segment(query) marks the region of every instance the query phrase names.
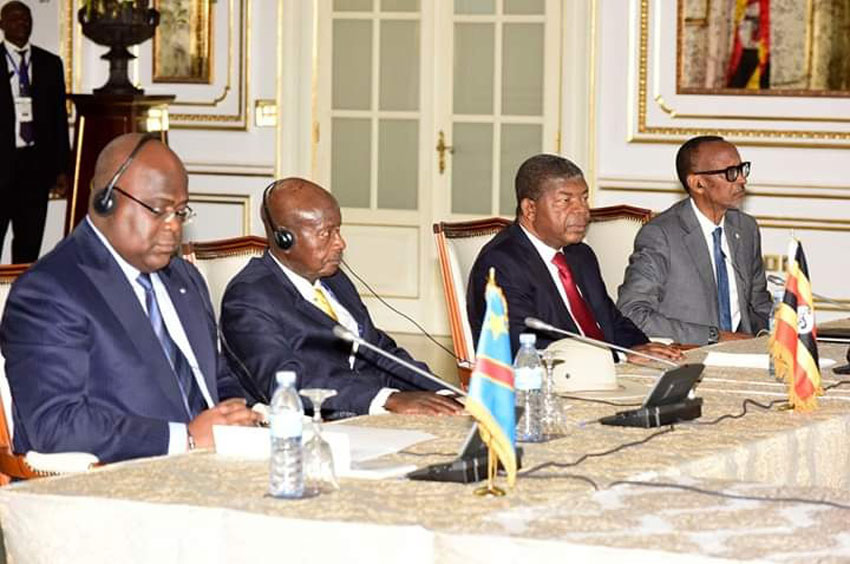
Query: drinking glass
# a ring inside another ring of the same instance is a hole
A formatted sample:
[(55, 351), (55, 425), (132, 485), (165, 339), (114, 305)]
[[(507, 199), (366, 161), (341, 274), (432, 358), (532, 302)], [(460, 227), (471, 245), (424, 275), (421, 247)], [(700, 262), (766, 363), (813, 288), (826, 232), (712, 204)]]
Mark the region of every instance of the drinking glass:
[(561, 420), (561, 411), (559, 398), (556, 396), (554, 388), (554, 366), (557, 361), (556, 354), (552, 351), (547, 349), (541, 352), (541, 361), (543, 364), (546, 372), (542, 391), (543, 398), (542, 417), (542, 426), (544, 435), (552, 436), (560, 433), (562, 429)]
[(321, 406), (325, 400), (336, 395), (338, 391), (330, 389), (302, 389), (299, 394), (311, 400), (313, 407), (313, 437), (305, 444), (303, 453), (304, 459), (304, 477), (305, 493), (312, 495), (324, 493), (330, 493), (339, 489), (339, 485), (335, 473), (332, 451), (330, 446), (321, 435)]

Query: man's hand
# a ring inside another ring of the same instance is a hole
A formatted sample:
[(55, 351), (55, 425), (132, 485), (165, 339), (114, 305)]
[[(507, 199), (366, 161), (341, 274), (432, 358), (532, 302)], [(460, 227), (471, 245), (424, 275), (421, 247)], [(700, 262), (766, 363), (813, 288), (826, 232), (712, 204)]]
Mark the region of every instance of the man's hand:
[(214, 446), (212, 431), (212, 425), (224, 425), (253, 426), (258, 424), (263, 416), (247, 408), (245, 399), (239, 398), (233, 398), (224, 401), (207, 410), (203, 411), (188, 424), (188, 430), (195, 442), (196, 448), (206, 448)]
[[(673, 361), (678, 361), (683, 359), (683, 354), (677, 347), (652, 342), (643, 344), (632, 347), (634, 350)], [(647, 364), (652, 361), (643, 357), (629, 354), (627, 357), (630, 362), (641, 364)]]
[(69, 185), (68, 176), (64, 173), (60, 173), (57, 177), (53, 186), (50, 191), (51, 198), (56, 199), (62, 199), (67, 196), (68, 186)]
[(463, 411), (463, 406), (450, 397), (440, 395), (433, 392), (394, 392), (387, 399), (384, 407), (389, 411), (402, 414), (437, 415), (460, 415)]
[(745, 340), (753, 338), (753, 336), (745, 333), (741, 333), (725, 331), (719, 331), (719, 342), (730, 341)]

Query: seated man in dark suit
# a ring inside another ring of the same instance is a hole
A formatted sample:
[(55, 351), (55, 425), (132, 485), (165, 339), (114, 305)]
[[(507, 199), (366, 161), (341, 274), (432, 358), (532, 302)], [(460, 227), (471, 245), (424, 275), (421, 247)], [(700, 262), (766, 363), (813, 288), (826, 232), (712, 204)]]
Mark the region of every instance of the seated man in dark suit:
[(290, 178), (275, 182), (264, 190), (262, 210), (270, 247), (263, 257), (254, 259), (230, 282), (223, 297), (221, 321), (226, 342), (264, 393), (272, 395), (276, 370), (292, 370), (297, 373), (297, 388), (333, 388), (339, 393), (322, 404), (333, 418), (385, 411), (432, 414), (458, 414), (463, 407), (452, 399), (434, 393), (438, 385), (368, 350), (359, 349), (333, 335), (332, 328), (339, 323), (362, 338), (410, 362), (416, 362), (386, 334), (374, 325), (352, 282), (339, 268), (345, 243), (340, 233), (341, 217), (339, 206), (331, 194), (315, 184), (299, 178)]
[(102, 151), (95, 166), (94, 186), (108, 188), (94, 191), (87, 218), (53, 250), (18, 279), (10, 291), (0, 330), (0, 340), (14, 403), (15, 451), (34, 450), (47, 453), (75, 451), (91, 452), (105, 462), (146, 456), (178, 453), (192, 448), (213, 446), (212, 424), (254, 425), (260, 417), (246, 407), (244, 393), (217, 351), (217, 332), (206, 286), (193, 266), (174, 256), (179, 248), (183, 223), (193, 215), (187, 203), (187, 174), (178, 157), (161, 142), (132, 133), (115, 139)]
[[(503, 290), (507, 301), (512, 351), (517, 353), (519, 333), (533, 332), (523, 324), (526, 316), (536, 317), (549, 324), (593, 338), (670, 359), (681, 359), (681, 353), (674, 348), (650, 342), (644, 333), (618, 311), (606, 291), (596, 256), (590, 247), (582, 242), (589, 222), (588, 188), (581, 171), (575, 164), (559, 156), (542, 154), (527, 159), (519, 168), (515, 181), (517, 204), (517, 220), (485, 245), (474, 263), (470, 276), (467, 295), (468, 313), (473, 335), (478, 338), (485, 311), (485, 287), (489, 268), (495, 269), (497, 283)], [(558, 337), (547, 333), (537, 333), (537, 347), (544, 348)]]

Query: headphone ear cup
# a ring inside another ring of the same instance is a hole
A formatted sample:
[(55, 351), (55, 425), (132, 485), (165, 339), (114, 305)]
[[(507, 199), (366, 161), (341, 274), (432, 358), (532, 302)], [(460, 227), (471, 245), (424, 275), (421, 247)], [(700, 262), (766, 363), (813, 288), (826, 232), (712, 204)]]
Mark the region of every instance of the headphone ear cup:
[(93, 208), (95, 212), (102, 216), (110, 215), (114, 211), (115, 203), (115, 198), (114, 193), (110, 193), (109, 189), (101, 189), (95, 196), (93, 204)]
[(274, 231), (274, 236), (277, 246), (283, 250), (289, 250), (293, 246), (295, 241), (294, 234), (287, 229), (283, 228), (279, 228)]

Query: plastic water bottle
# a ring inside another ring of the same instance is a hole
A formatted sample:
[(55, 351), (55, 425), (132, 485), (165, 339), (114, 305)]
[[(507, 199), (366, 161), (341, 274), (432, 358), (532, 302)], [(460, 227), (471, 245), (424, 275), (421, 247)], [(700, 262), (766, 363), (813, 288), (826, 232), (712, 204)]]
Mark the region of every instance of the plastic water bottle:
[(519, 338), (521, 346), (514, 361), (516, 400), (516, 405), (523, 407), (523, 413), (517, 424), (517, 439), (526, 442), (539, 442), (543, 440), (542, 419), (543, 398), (542, 394), (543, 370), (540, 357), (535, 347), (536, 341), (536, 335), (529, 333), (522, 333)]
[[(784, 297), (784, 289), (774, 290), (772, 305), (769, 318), (769, 329), (770, 335), (773, 335), (775, 327), (775, 315), (780, 303)], [(773, 356), (769, 350), (768, 354), (769, 364), (769, 377), (776, 378), (775, 367)]]
[(303, 406), (295, 388), (296, 374), (290, 371), (280, 371), (276, 373), (277, 387), (270, 404), (270, 434), (271, 440), (269, 494), (281, 498), (301, 498), (304, 493), (302, 436), (303, 419)]

